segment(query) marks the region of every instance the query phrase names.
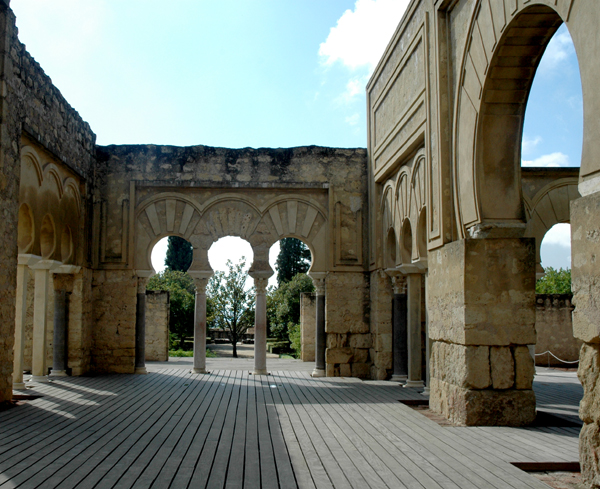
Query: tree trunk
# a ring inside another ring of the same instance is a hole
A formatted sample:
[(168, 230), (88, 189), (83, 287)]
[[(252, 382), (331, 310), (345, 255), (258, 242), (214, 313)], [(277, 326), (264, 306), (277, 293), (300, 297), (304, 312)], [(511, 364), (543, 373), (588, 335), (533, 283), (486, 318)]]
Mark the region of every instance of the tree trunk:
[(237, 358), (238, 357), (237, 352), (237, 343), (236, 341), (232, 341), (233, 347), (233, 358)]

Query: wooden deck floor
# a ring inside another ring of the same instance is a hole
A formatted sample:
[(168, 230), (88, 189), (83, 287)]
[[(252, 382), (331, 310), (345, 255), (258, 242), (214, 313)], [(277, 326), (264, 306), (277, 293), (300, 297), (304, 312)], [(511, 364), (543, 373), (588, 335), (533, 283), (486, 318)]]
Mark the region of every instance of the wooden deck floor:
[(508, 463), (534, 461), (577, 461), (577, 428), (487, 428), (443, 427), (397, 400), (421, 397), (416, 391), (386, 382), (365, 382), (355, 379), (312, 379), (306, 371), (278, 371), (269, 376), (252, 376), (242, 370), (219, 370), (207, 375), (195, 375), (184, 369), (164, 367), (144, 376), (111, 376), (59, 379), (36, 390), (42, 397), (0, 413), (0, 488), (112, 488), (183, 488), (187, 487), (268, 488), (469, 488), (548, 488), (545, 484)]

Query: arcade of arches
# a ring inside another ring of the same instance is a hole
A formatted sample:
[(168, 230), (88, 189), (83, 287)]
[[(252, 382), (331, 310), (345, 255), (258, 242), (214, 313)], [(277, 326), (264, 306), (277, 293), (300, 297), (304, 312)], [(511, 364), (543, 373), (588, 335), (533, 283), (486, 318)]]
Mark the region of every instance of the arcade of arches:
[[(600, 412), (600, 223), (600, 93), (596, 88), (600, 73), (600, 4), (587, 0), (412, 0), (368, 85), (368, 150), (313, 147), (235, 150), (209, 147), (135, 146), (96, 146), (94, 133), (65, 100), (19, 41), (9, 0), (0, 0), (1, 57), (0, 198), (2, 210), (0, 260), (0, 401), (11, 398), (13, 388), (23, 387), (23, 369), (31, 370), (34, 382), (46, 380), (50, 363), (53, 375), (144, 372), (143, 346), (145, 282), (151, 274), (150, 250), (163, 236), (178, 235), (193, 243), (194, 255), (190, 272), (197, 283), (196, 339), (202, 351), (204, 286), (212, 273), (206, 255), (212, 243), (229, 234), (249, 241), (255, 254), (250, 273), (259, 290), (273, 272), (268, 263), (268, 248), (284, 236), (300, 237), (310, 248), (313, 258), (310, 274), (317, 285), (316, 375), (400, 380), (429, 390), (431, 408), (457, 422), (472, 425), (524, 425), (535, 417), (534, 368), (528, 346), (536, 343), (534, 289), (541, 238), (556, 222), (572, 223), (573, 330), (582, 343), (579, 372), (585, 393), (579, 412), (585, 424), (580, 435), (581, 461), (586, 479), (599, 486)], [(535, 70), (550, 38), (564, 21), (571, 34), (580, 64), (584, 109), (583, 151), (580, 170), (520, 170), (520, 147), (525, 107)], [(263, 325), (261, 293), (257, 300), (257, 336)], [(256, 374), (264, 373), (269, 366), (256, 360)], [(203, 357), (194, 358), (197, 371), (204, 369)]]

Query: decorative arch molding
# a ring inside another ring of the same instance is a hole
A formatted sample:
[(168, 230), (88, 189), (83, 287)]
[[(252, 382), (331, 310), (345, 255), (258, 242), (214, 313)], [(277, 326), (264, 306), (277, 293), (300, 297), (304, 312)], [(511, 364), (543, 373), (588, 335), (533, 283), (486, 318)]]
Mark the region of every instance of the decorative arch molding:
[(311, 271), (326, 271), (328, 263), (327, 243), (328, 227), (327, 213), (319, 203), (301, 194), (294, 194), (272, 197), (261, 203), (247, 196), (229, 192), (217, 195), (200, 204), (183, 194), (171, 192), (164, 192), (148, 198), (141, 202), (135, 211), (135, 269), (150, 269), (150, 256), (152, 248), (160, 239), (171, 235), (179, 236), (191, 242), (195, 250), (192, 268), (200, 270), (210, 268), (207, 257), (208, 250), (213, 243), (226, 236), (237, 236), (249, 242), (253, 249), (255, 261), (268, 260), (268, 249), (278, 240), (288, 237), (294, 237), (303, 241), (309, 248), (313, 257)]
[(51, 181), (55, 183), (57, 189), (58, 195), (57, 195), (59, 200), (63, 198), (64, 192), (64, 188), (59, 169), (53, 163), (48, 163), (44, 168), (43, 176), (43, 180), (44, 184), (47, 180), (51, 179)]
[(43, 174), (42, 165), (39, 156), (33, 147), (29, 146), (24, 146), (21, 150), (21, 160), (26, 159), (31, 162), (37, 176), (38, 182), (38, 186), (41, 186), (43, 181)]
[[(453, 142), (454, 195), (459, 237), (466, 237), (468, 229), (483, 222), (515, 223), (516, 228), (525, 221), (520, 176), (520, 145), (525, 107), (535, 72), (547, 44), (562, 22), (568, 19), (573, 0), (539, 0), (520, 2), (513, 0), (480, 0), (475, 3), (460, 69), (460, 77), (455, 96)], [(495, 192), (503, 191), (503, 199), (497, 199)]]
[(527, 237), (532, 237), (536, 239), (536, 269), (537, 273), (543, 273), (543, 269), (541, 265), (541, 245), (545, 235), (554, 225), (561, 223), (570, 223), (570, 202), (581, 197), (578, 188), (578, 179), (574, 178), (568, 178), (555, 181), (547, 185), (538, 191), (531, 201), (525, 203), (528, 208), (528, 218), (524, 236)]
[(17, 240), (19, 253), (29, 253), (33, 246), (35, 241), (35, 220), (30, 206), (26, 203), (22, 203), (19, 208), (18, 219), (18, 225)]

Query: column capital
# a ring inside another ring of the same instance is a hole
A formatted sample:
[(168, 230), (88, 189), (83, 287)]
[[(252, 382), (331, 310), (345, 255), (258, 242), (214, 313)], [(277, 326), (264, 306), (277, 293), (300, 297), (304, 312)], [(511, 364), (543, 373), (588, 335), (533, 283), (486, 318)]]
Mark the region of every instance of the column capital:
[(80, 271), (81, 267), (80, 266), (63, 264), (57, 268), (53, 270), (52, 269), (52, 273), (57, 274), (76, 274)]
[(30, 254), (19, 254), (18, 257), (18, 265), (30, 266), (34, 265), (43, 259), (41, 258), (43, 257), (39, 256)]
[(61, 266), (62, 262), (47, 259), (43, 259), (38, 261), (34, 265), (29, 265), (31, 269), (38, 270), (48, 270), (49, 272), (53, 272)]
[(325, 295), (326, 291), (326, 282), (327, 272), (309, 272), (309, 276), (312, 280), (316, 290), (316, 294), (321, 296)]
[(196, 288), (196, 293), (206, 293), (206, 288), (210, 279), (214, 274), (214, 270), (206, 270), (204, 271), (188, 271), (188, 275), (189, 274), (193, 280)]
[(388, 269), (384, 272), (391, 278), (394, 294), (405, 294), (407, 290), (407, 279), (405, 275), (397, 269)]
[(256, 290), (257, 295), (262, 295), (266, 294), (266, 289), (268, 285), (268, 278), (262, 277), (254, 277), (254, 283)]
[(396, 267), (399, 272), (405, 275), (414, 274), (423, 274), (427, 272), (426, 264), (425, 266), (421, 261), (409, 264), (403, 264)]

